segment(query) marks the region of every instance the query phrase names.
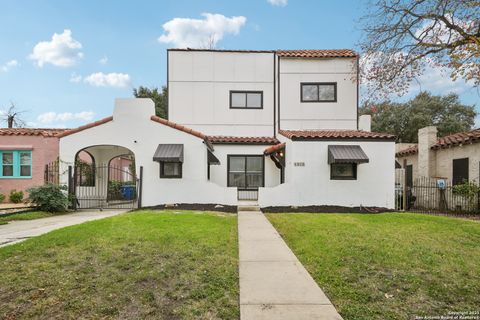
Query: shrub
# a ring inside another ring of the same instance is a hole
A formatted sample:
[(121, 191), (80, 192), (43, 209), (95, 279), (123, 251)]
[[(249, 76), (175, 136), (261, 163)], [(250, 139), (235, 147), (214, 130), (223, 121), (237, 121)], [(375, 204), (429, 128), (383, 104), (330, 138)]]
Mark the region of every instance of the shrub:
[(64, 212), (68, 208), (69, 202), (68, 196), (63, 192), (63, 188), (57, 185), (51, 184), (46, 184), (41, 186), (35, 187), (28, 189), (29, 195), (29, 200), (36, 205), (37, 205), (39, 210), (50, 212)]
[(466, 181), (461, 184), (456, 185), (452, 187), (453, 193), (460, 196), (464, 197), (468, 202), (469, 203), (470, 207), (474, 207), (475, 197), (477, 195), (480, 193), (480, 186), (473, 182)]
[(5, 195), (1, 193), (0, 194), (0, 203), (2, 203), (5, 199)]
[(21, 191), (11, 190), (9, 198), (10, 202), (14, 203), (18, 203), (22, 202), (24, 195), (25, 194)]

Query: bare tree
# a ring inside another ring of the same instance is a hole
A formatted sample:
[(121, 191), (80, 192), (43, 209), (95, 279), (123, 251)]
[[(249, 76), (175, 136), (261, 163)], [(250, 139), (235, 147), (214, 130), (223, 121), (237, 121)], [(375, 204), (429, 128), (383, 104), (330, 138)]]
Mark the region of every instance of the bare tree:
[(368, 13), (360, 20), (364, 35), (360, 43), (363, 56), (361, 74), (367, 88), (368, 94), (383, 98), (390, 93), (404, 94), (408, 89), (411, 82), (424, 72), (427, 66), (441, 68), (447, 71), (452, 79), (462, 78), (470, 82), (476, 87), (480, 87), (480, 0), (373, 0)]
[(209, 35), (209, 36), (204, 42), (201, 46), (201, 49), (209, 49), (209, 50), (217, 48), (216, 47), (216, 38), (214, 33), (213, 33)]
[(25, 111), (18, 110), (14, 103), (11, 103), (11, 106), (6, 111), (2, 112), (2, 121), (7, 123), (7, 127), (9, 128), (18, 127), (24, 127), (26, 124), (24, 120), (22, 119), (22, 115)]

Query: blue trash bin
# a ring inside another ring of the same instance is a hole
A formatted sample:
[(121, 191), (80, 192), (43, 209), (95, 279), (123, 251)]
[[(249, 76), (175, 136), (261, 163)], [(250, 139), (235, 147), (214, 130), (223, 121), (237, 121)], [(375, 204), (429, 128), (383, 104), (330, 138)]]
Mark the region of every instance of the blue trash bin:
[(135, 197), (135, 186), (131, 185), (124, 185), (120, 187), (120, 191), (123, 197), (123, 199), (128, 200), (133, 200)]

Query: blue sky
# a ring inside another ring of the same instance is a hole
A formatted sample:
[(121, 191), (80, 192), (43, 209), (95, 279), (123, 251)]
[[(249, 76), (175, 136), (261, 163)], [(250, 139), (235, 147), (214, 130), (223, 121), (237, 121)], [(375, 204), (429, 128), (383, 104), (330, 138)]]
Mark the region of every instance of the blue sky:
[[(6, 109), (12, 101), (23, 111), (29, 126), (50, 127), (74, 127), (111, 114), (115, 97), (132, 97), (132, 88), (140, 85), (149, 86), (163, 86), (166, 80), (166, 48), (188, 45), (206, 45), (206, 35), (215, 34), (216, 48), (240, 49), (354, 48), (360, 36), (357, 23), (365, 9), (366, 1), (344, 0), (335, 1), (293, 0), (260, 0), (226, 1), (215, 0), (167, 1), (32, 1), (0, 1), (0, 109)], [(439, 75), (436, 70), (429, 70), (422, 80), (422, 88), (437, 93), (458, 92), (464, 103), (479, 105), (479, 94), (461, 81), (455, 83)], [(411, 94), (419, 90), (416, 85)]]

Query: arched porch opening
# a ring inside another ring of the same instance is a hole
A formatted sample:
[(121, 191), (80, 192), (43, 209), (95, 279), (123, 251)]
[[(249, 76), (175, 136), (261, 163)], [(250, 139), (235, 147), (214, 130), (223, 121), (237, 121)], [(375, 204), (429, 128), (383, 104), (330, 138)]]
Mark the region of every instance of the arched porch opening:
[(135, 156), (133, 152), (127, 148), (115, 145), (97, 145), (84, 148), (78, 151), (75, 157), (74, 178), (76, 205), (79, 209), (96, 208), (104, 209), (109, 208), (135, 208), (137, 204), (138, 190), (138, 180), (135, 171)]

